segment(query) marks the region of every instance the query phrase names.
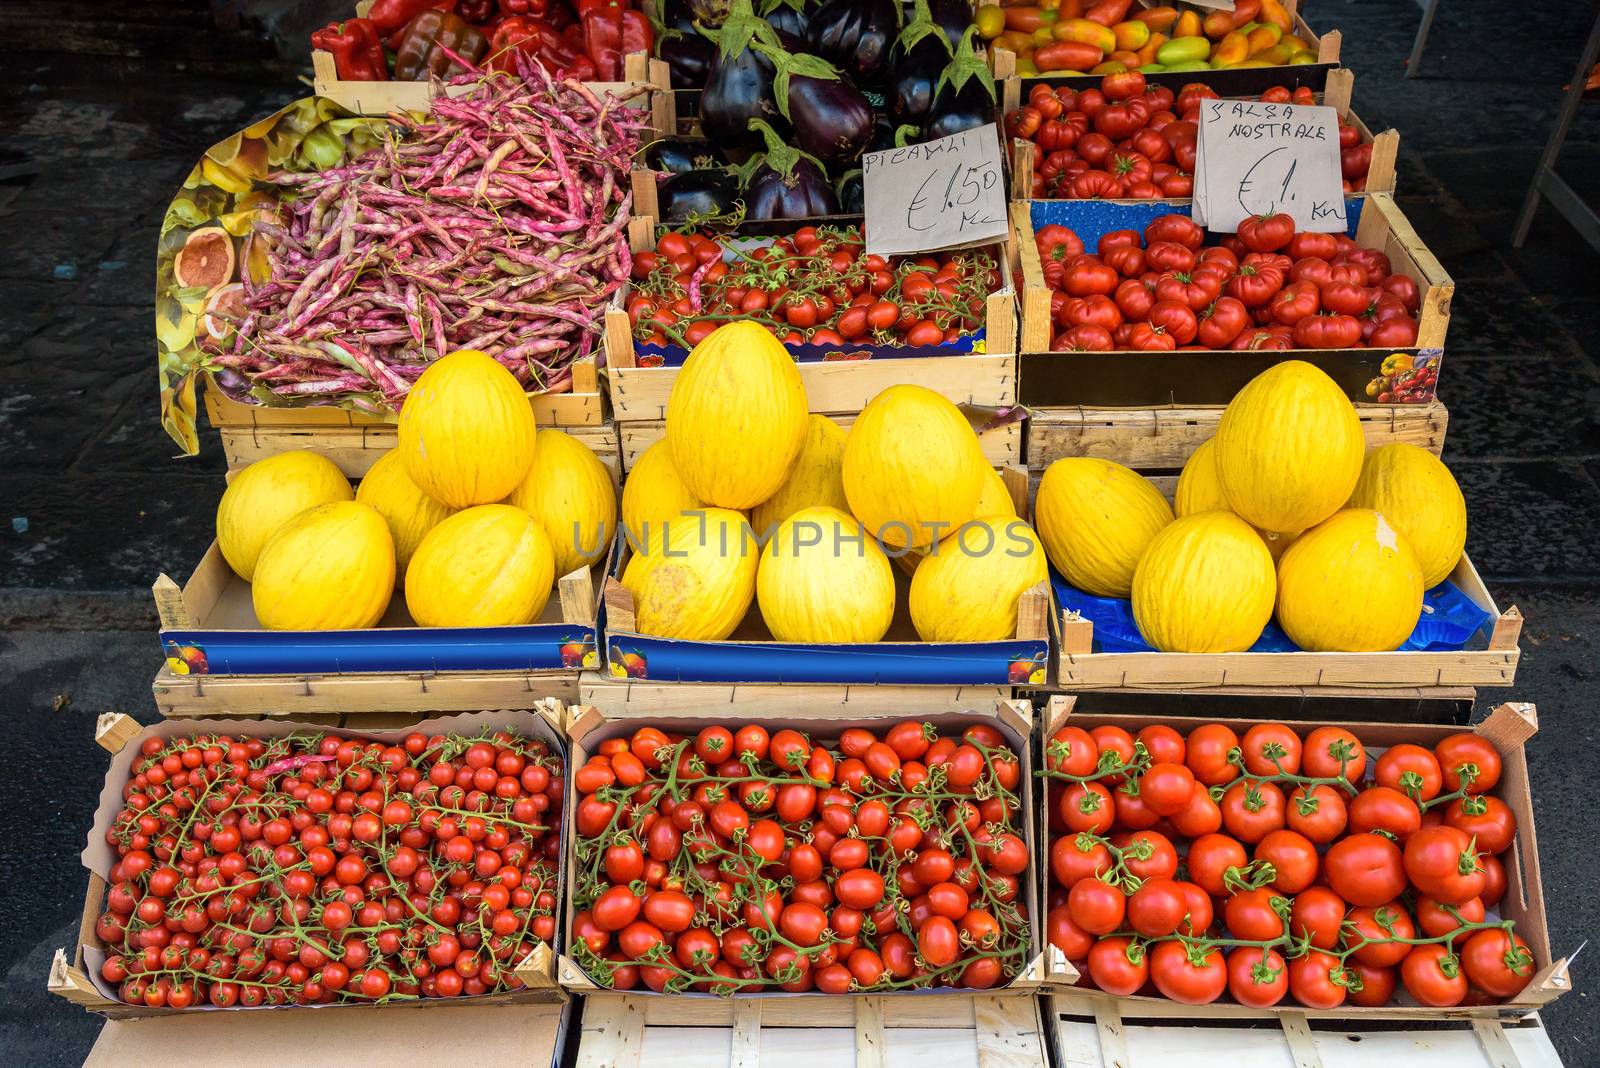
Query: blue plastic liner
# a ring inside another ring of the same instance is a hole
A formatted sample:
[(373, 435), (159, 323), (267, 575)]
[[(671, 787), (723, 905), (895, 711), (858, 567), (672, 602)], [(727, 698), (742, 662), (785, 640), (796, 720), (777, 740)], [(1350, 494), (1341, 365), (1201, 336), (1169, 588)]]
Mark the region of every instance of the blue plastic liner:
[[(1191, 215), (1190, 205), (1165, 203), (1158, 201), (1121, 202), (1097, 200), (1035, 200), (1030, 202), (1031, 219), (1034, 230), (1050, 224), (1064, 225), (1073, 230), (1091, 251), (1105, 233), (1121, 229), (1141, 230), (1158, 216), (1170, 214)], [(1365, 199), (1347, 197), (1345, 205), (1349, 236), (1354, 237)]]
[[(1445, 581), (1424, 593), (1423, 610), (1416, 627), (1398, 651), (1444, 651), (1462, 649), (1491, 622), (1491, 614), (1475, 603), (1453, 584)], [(1155, 651), (1141, 636), (1135, 624), (1129, 600), (1094, 596), (1072, 586), (1052, 568), (1051, 581), (1056, 601), (1062, 609), (1074, 612), (1093, 623), (1094, 651), (1100, 653)], [(1257, 653), (1301, 652), (1275, 621), (1271, 621), (1249, 651)]]

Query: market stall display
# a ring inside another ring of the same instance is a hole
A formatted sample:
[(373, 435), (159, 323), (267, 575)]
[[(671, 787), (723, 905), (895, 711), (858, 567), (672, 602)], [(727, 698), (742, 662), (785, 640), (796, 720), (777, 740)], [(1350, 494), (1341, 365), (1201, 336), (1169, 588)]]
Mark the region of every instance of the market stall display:
[(1531, 706), (1502, 706), (1474, 731), (1422, 725), (1324, 724), (1073, 715), (1070, 699), (1056, 699), (1046, 721), (1042, 756), (1049, 797), (1040, 818), (1050, 837), (1046, 938), (1074, 962), (1087, 992), (1141, 1000), (1152, 995), (1195, 1006), (1225, 998), (1250, 1009), (1294, 1008), (1352, 1015), (1382, 1011), (1411, 1017), (1454, 1006), (1491, 1018), (1504, 1006), (1529, 1009), (1565, 992), (1565, 961), (1552, 960), (1546, 934), (1522, 743), (1537, 729)]

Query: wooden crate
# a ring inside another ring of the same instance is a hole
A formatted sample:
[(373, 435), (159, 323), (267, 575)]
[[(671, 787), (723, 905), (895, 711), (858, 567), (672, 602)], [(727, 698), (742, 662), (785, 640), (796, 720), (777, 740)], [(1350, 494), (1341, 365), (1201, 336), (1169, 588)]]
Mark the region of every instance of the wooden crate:
[(953, 708), (990, 708), (1012, 697), (1011, 686), (930, 686), (773, 684), (666, 683), (614, 678), (593, 671), (580, 675), (577, 704), (591, 706), (613, 715), (633, 712), (713, 714), (729, 708), (758, 708), (768, 715), (785, 715), (797, 710), (826, 708), (841, 718), (888, 711), (908, 715), (947, 711)]
[(1012, 203), (1014, 268), (1022, 281), (1022, 323), (1019, 362), (1019, 398), (1031, 408), (1069, 405), (1120, 406), (1223, 404), (1259, 372), (1286, 359), (1300, 359), (1316, 364), (1337, 380), (1353, 400), (1366, 401), (1383, 395), (1377, 392), (1383, 362), (1393, 352), (1438, 361), (1445, 342), (1455, 284), (1388, 194), (1375, 193), (1365, 197), (1355, 235), (1358, 244), (1385, 252), (1395, 272), (1413, 278), (1422, 294), (1416, 345), (1405, 349), (1291, 350), (1278, 351), (1188, 350), (1165, 352), (1120, 351), (1087, 353), (1052, 352), (1050, 347), (1056, 332), (1050, 313), (1051, 292), (1045, 284), (1036, 244), (1030, 202)]
[[(1198, 406), (1175, 408), (1044, 408), (1030, 411), (1026, 432), (1026, 454), (1029, 473), (1040, 473), (1054, 461), (1066, 457), (1096, 457), (1145, 471), (1180, 470), (1194, 450), (1215, 434), (1224, 406)], [(1448, 411), (1438, 401), (1426, 406), (1394, 405), (1357, 405), (1369, 449), (1393, 443), (1413, 444), (1440, 455), (1448, 425)]]
[(1248, 687), (1264, 692), (1294, 692), (1305, 688), (1379, 691), (1400, 688), (1430, 697), (1461, 687), (1511, 686), (1520, 656), (1518, 644), (1523, 618), (1514, 606), (1501, 611), (1466, 555), (1449, 578), (1465, 595), (1489, 612), (1494, 622), (1486, 648), (1442, 651), (1346, 652), (1289, 652), (1200, 654), (1151, 652), (1093, 652), (1093, 622), (1055, 606), (1050, 620), (1058, 652), (1054, 686), (1066, 691), (1113, 689), (1203, 692)]
[[(1373, 152), (1364, 189), (1356, 197), (1375, 192), (1394, 193), (1396, 186), (1396, 165), (1399, 141), (1399, 132), (1391, 128), (1375, 135), (1351, 108), (1354, 74), (1348, 68), (1336, 68), (1329, 71), (1318, 103), (1336, 109), (1341, 119), (1348, 120), (1358, 131), (1362, 143), (1372, 145)], [(1011, 196), (1013, 200), (1029, 200), (1032, 196), (1032, 180), (1038, 157), (1036, 145), (1032, 141), (1013, 139), (1011, 147)], [(1022, 80), (1014, 77), (1006, 79), (1002, 88), (1005, 111), (1007, 115), (1022, 104)], [(1168, 198), (1163, 202), (1192, 203), (1192, 198)]]
[[(978, 421), (978, 438), (987, 461), (995, 467), (1011, 467), (1022, 463), (1026, 433), (1023, 420), (1002, 420), (994, 409), (985, 409), (980, 412), (967, 408), (968, 419)], [(665, 436), (665, 422), (661, 418), (636, 422), (622, 422), (617, 424), (618, 443), (623, 471), (628, 471), (648, 447)], [(854, 423), (856, 412), (828, 416), (836, 423), (847, 429)], [(854, 364), (857, 369), (867, 364)], [(814, 365), (836, 367), (845, 365)], [(996, 417), (988, 418), (992, 411)]]
[[(48, 991), (111, 1020), (215, 1015), (209, 1007), (186, 1010), (129, 1005), (114, 998), (98, 973), (106, 948), (95, 932), (96, 920), (103, 910), (114, 854), (104, 838), (122, 804), (121, 788), (139, 751), (135, 743), (153, 737), (164, 739), (197, 731), (235, 732), (235, 724), (210, 720), (188, 723), (165, 721), (146, 727), (122, 713), (106, 713), (97, 718), (94, 740), (112, 756), (83, 859), (90, 875), (77, 938), (73, 951), (55, 950), (47, 982)], [(515, 969), (525, 989), (468, 999), (424, 999), (396, 1004), (406, 1007), (461, 1005), (487, 1006), (564, 1002), (568, 999), (555, 980), (557, 955), (550, 945), (540, 943)], [(553, 701), (533, 711), (481, 712), (472, 716), (420, 721), (425, 729), (473, 731), (483, 728), (514, 728), (541, 738), (566, 759), (567, 748), (561, 730), (566, 706)], [(248, 732), (259, 737), (282, 737), (313, 726), (316, 730), (355, 733), (322, 725), (280, 720), (253, 724)], [(369, 728), (370, 736), (386, 743), (397, 743), (414, 723), (381, 729)], [(372, 1012), (373, 1005), (335, 1005), (319, 1007), (339, 1012), (352, 1008)], [(262, 1015), (254, 1009), (239, 1008), (225, 1011)], [(273, 1009), (269, 1014), (275, 1017), (287, 1009)]]
[[(235, 470), (272, 455), (292, 450), (310, 450), (328, 457), (350, 478), (361, 478), (378, 459), (397, 445), (397, 423), (378, 423), (367, 425), (331, 425), (321, 426), (262, 424), (221, 426), (220, 436), (229, 468)], [(596, 425), (559, 428), (592, 450), (609, 469), (615, 482), (620, 482), (622, 472), (617, 427), (609, 421)]]
[[(1016, 403), (1016, 289), (1013, 278), (1015, 254), (1002, 243), (995, 248), (1001, 274), (1001, 288), (987, 299), (984, 353), (977, 354), (797, 362), (811, 412), (835, 415), (857, 413), (882, 390), (896, 384), (915, 383), (937, 391), (956, 404), (999, 409)], [(605, 314), (604, 362), (607, 393), (618, 424), (664, 420), (667, 401), (681, 367), (639, 367), (628, 317), (620, 301)], [(654, 228), (629, 226), (629, 243), (635, 253), (652, 247), (655, 239)], [(635, 172), (636, 198), (654, 195), (654, 176), (642, 181)]]
[(799, 996), (777, 1000), (685, 1001), (611, 995), (586, 996), (576, 1061), (577, 1068), (796, 1068), (853, 1064), (858, 1068), (884, 1068), (937, 1063), (943, 1068), (1042, 1068), (1048, 1060), (1036, 999), (979, 994), (942, 996), (924, 995), (841, 998)]
[(1156, 1004), (1064, 994), (1043, 998), (1043, 1023), (1056, 1068), (1200, 1068), (1213, 1065), (1290, 1066), (1297, 1068), (1383, 1068), (1395, 1064), (1413, 1068), (1562, 1068), (1559, 1057), (1537, 1015), (1513, 1021), (1475, 1019), (1427, 1025), (1414, 1021), (1374, 1021), (1368, 1017), (1319, 1019), (1291, 1010), (1271, 1016), (1235, 1005), (1187, 1006), (1171, 1002)]
[[(1572, 988), (1567, 959), (1556, 957), (1550, 945), (1525, 744), (1539, 729), (1534, 705), (1508, 702), (1493, 709), (1486, 719), (1467, 730), (1490, 742), (1502, 758), (1502, 774), (1494, 793), (1512, 809), (1518, 826), (1512, 846), (1501, 855), (1507, 873), (1507, 892), (1496, 910), (1500, 918), (1516, 921), (1516, 932), (1532, 951), (1536, 970), (1527, 987), (1512, 1002), (1447, 1008), (1400, 1004), (1374, 1008), (1346, 1005), (1326, 1010), (1308, 1009), (1286, 1001), (1268, 1009), (1253, 1009), (1226, 1001), (1201, 1007), (1205, 1015), (1268, 1019), (1279, 1016), (1333, 1020), (1496, 1020), (1524, 1018)], [(1281, 719), (1303, 737), (1316, 727), (1333, 725), (1348, 729), (1371, 752), (1405, 742), (1431, 747), (1464, 729), (1450, 723), (1330, 723), (1318, 716), (1303, 720)], [(1193, 716), (1075, 714), (1075, 700), (1069, 696), (1050, 697), (1040, 717), (1040, 738), (1048, 738), (1067, 723), (1088, 729), (1111, 724), (1135, 733), (1147, 725), (1165, 725), (1185, 735), (1209, 720)], [(1092, 988), (1073, 988), (1072, 996), (1119, 1006), (1124, 1016), (1136, 1011), (1158, 1013), (1174, 1008), (1181, 1015), (1185, 1007), (1158, 996), (1138, 996), (1121, 999)], [(1059, 969), (1059, 954), (1043, 956), (1045, 984), (1059, 988), (1075, 984), (1079, 973), (1071, 964)], [(1050, 846), (1051, 813), (1047, 804), (1039, 807), (1035, 839), (1046, 856)], [(1051, 877), (1047, 865), (1038, 865), (1038, 899), (1047, 900)], [(1228, 725), (1241, 734), (1261, 720), (1230, 720)]]
[[(637, 696), (625, 706), (605, 709), (580, 704), (570, 707), (565, 729), (569, 775), (564, 824), (573, 827), (578, 791), (571, 787), (571, 772), (584, 765), (601, 741), (627, 735), (646, 725), (689, 735), (708, 725), (735, 720), (758, 722), (773, 732), (787, 727), (815, 736), (835, 737), (850, 726), (878, 730), (910, 715), (950, 730), (980, 720), (994, 726), (1018, 755), (1023, 768), (1030, 768), (1034, 720), (1031, 704), (1006, 698), (982, 706), (964, 701), (939, 707), (929, 704), (912, 713), (891, 699), (858, 701), (847, 705), (828, 698), (828, 688), (818, 688), (822, 699), (791, 701), (784, 707), (775, 707), (767, 700), (768, 687), (743, 687), (736, 701), (714, 707), (686, 706), (673, 697), (658, 704)], [(723, 996), (700, 992), (660, 993), (644, 989), (623, 993), (598, 985), (569, 954), (558, 957), (557, 976), (563, 988), (592, 1002), (596, 997), (682, 1006), (758, 1002), (782, 1006), (802, 999), (821, 1005), (853, 1001), (894, 1002), (920, 996), (956, 1002), (973, 994), (964, 991), (871, 993), (796, 996), (776, 990)], [(1004, 986), (994, 989), (991, 995), (1015, 999), (1030, 998), (1047, 982), (1060, 984), (1062, 975), (1076, 975), (1060, 951), (1044, 943), (1037, 889), (1044, 881), (1036, 872), (1023, 880), (1021, 891), (1029, 924), (1027, 965)], [(1016, 791), (1020, 806), (1017, 831), (1028, 845), (1031, 864), (1037, 869), (1044, 854), (1035, 839), (1033, 775), (1022, 775)], [(560, 937), (570, 934), (575, 912), (573, 895), (567, 896)], [(567, 884), (573, 886), (576, 849), (568, 847), (565, 860)]]

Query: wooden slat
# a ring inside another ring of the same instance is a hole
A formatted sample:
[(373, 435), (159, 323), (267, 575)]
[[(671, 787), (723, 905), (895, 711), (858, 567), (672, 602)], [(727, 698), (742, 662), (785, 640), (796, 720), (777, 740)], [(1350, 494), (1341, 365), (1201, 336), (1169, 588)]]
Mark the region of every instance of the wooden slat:
[(593, 671), (580, 675), (578, 702), (614, 714), (636, 711), (642, 714), (704, 714), (729, 705), (757, 706), (773, 717), (821, 707), (836, 709), (841, 715), (898, 712), (909, 715), (963, 708), (985, 708), (1010, 698), (1010, 687), (759, 684), (673, 683), (619, 680)]
[(155, 676), (152, 689), (159, 712), (168, 719), (234, 715), (299, 718), (309, 714), (335, 714), (358, 710), (415, 713), (526, 707), (529, 702), (549, 697), (571, 702), (579, 698), (578, 671), (522, 672), (389, 673), (275, 676), (223, 675), (175, 675), (165, 664)]
[[(1022, 422), (1013, 422), (986, 430), (977, 436), (987, 461), (993, 466), (1002, 467), (1020, 464), (1022, 460), (1024, 431)], [(619, 422), (617, 426), (623, 471), (627, 472), (647, 448), (665, 436), (665, 424), (662, 419), (637, 422)], [(830, 419), (847, 429), (853, 424), (856, 414), (830, 415)]]
[[(1224, 409), (1220, 406), (1170, 408), (1043, 408), (1030, 411), (1026, 449), (1030, 471), (1038, 472), (1062, 457), (1088, 456), (1111, 460), (1142, 471), (1180, 469), (1194, 450), (1214, 435)], [(1392, 443), (1413, 444), (1439, 455), (1448, 428), (1448, 411), (1441, 402), (1428, 405), (1359, 405), (1357, 409), (1369, 449)]]
[(577, 1068), (638, 1068), (643, 1045), (644, 1015), (643, 1008), (636, 999), (622, 997), (593, 998), (585, 1003), (581, 1035), (576, 1062)]
[(859, 1000), (855, 1005), (856, 1068), (887, 1068), (887, 1050), (881, 997), (867, 997)]
[(975, 1022), (979, 1068), (1035, 1068), (1048, 1062), (1044, 1045), (1036, 1000), (995, 996), (974, 998)]

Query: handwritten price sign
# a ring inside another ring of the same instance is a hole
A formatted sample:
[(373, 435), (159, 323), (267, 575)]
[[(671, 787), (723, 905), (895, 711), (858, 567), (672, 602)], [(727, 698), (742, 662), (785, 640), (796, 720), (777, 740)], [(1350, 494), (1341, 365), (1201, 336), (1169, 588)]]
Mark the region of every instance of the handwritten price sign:
[(1007, 231), (1005, 187), (996, 125), (991, 124), (926, 143), (864, 154), (863, 159), (864, 199), (867, 253), (882, 255), (917, 253), (991, 242), (1004, 237)]
[(1330, 107), (1223, 100), (1202, 101), (1195, 173), (1194, 217), (1213, 231), (1236, 232), (1240, 222), (1253, 215), (1290, 214), (1301, 231), (1342, 232), (1347, 228), (1340, 167), (1337, 112)]

